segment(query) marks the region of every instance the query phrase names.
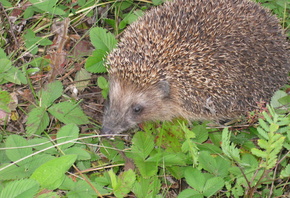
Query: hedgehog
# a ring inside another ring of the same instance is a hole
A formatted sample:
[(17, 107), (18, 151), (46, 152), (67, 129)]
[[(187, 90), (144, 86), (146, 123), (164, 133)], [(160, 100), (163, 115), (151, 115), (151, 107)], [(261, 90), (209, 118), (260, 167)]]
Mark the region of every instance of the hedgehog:
[(146, 121), (164, 121), (176, 118), (183, 118), (190, 121), (195, 120), (201, 121), (208, 120), (227, 120), (239, 117), (254, 109), (260, 101), (268, 102), (274, 92), (287, 82), (289, 67), (289, 45), (277, 18), (259, 4), (246, 0), (175, 0), (166, 2), (162, 5), (151, 9), (124, 31), (117, 47), (108, 54), (107, 61), (110, 88), (108, 103), (105, 108), (102, 129), (103, 134), (118, 134), (132, 128)]

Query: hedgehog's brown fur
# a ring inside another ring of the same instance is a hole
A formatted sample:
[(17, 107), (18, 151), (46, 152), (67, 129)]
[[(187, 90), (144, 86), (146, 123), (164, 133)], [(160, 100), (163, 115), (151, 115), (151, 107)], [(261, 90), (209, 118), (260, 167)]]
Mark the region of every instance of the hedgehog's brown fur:
[(271, 94), (286, 82), (289, 68), (289, 52), (287, 52), (287, 43), (277, 19), (259, 5), (247, 0), (174, 0), (149, 11), (138, 21), (134, 23), (125, 31), (117, 48), (109, 54), (108, 59), (110, 82), (109, 104), (105, 112), (103, 126), (103, 133), (110, 134), (119, 133), (132, 127), (138, 123), (149, 120), (169, 120), (175, 117), (183, 117), (189, 120), (207, 120), (231, 118), (236, 117), (254, 108), (259, 101), (269, 101)]

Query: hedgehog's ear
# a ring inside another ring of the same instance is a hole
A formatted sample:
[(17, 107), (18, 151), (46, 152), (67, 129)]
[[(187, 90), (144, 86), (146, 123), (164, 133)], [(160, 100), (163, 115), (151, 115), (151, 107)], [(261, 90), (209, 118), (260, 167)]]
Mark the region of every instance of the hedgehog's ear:
[(159, 81), (157, 85), (162, 94), (163, 98), (165, 98), (169, 97), (170, 93), (170, 86), (168, 81), (166, 80), (162, 80), (160, 81)]

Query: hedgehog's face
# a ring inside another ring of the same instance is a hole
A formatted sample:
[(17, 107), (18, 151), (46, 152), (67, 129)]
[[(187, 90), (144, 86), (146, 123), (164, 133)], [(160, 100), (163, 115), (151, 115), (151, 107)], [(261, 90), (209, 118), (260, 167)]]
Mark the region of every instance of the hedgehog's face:
[(102, 131), (103, 134), (117, 134), (127, 130), (134, 127), (139, 123), (146, 121), (153, 120), (164, 120), (168, 115), (163, 114), (167, 114), (168, 104), (170, 100), (169, 96), (170, 92), (169, 84), (165, 81), (161, 81), (155, 85), (151, 87), (147, 87), (146, 89), (141, 89), (130, 85), (122, 86), (119, 82), (111, 81), (110, 84), (109, 100), (106, 106), (105, 111), (103, 122)]

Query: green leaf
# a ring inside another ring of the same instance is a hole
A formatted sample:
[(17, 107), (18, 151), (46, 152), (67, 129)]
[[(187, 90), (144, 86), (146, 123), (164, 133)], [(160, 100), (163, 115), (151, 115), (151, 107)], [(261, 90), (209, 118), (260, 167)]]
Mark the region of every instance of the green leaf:
[(209, 197), (213, 195), (218, 191), (222, 189), (222, 188), (225, 184), (224, 185), (224, 180), (222, 178), (218, 177), (213, 177), (215, 178), (211, 178), (206, 181), (203, 191), (203, 195), (207, 197)]
[(40, 106), (46, 108), (53, 104), (54, 101), (62, 95), (63, 89), (62, 83), (59, 81), (55, 81), (48, 84), (42, 89), (37, 94), (40, 100)]
[(27, 148), (28, 144), (27, 141), (22, 137), (18, 135), (9, 135), (7, 139), (5, 144), (6, 150), (6, 154), (8, 158), (12, 161), (15, 161), (32, 154), (32, 148), (28, 147)]
[[(60, 144), (64, 142), (67, 142), (66, 144), (58, 145), (58, 148), (61, 150), (63, 150), (70, 147), (75, 144), (79, 135), (79, 129), (76, 124), (73, 124), (73, 123), (62, 127), (58, 132), (57, 135), (57, 143)], [(71, 142), (68, 142), (69, 140)]]
[(236, 146), (234, 143), (230, 143), (230, 133), (228, 129), (229, 128), (224, 128), (222, 134), (222, 144), (221, 146), (223, 151), (229, 158), (234, 160), (238, 162), (240, 162), (240, 151)]
[(146, 159), (154, 148), (154, 138), (151, 134), (142, 132), (139, 132), (135, 134), (132, 140), (133, 145), (131, 151), (133, 155), (132, 157), (134, 160), (134, 156), (137, 156), (144, 160)]
[(11, 61), (6, 58), (1, 58), (3, 59), (0, 59), (1, 64), (0, 69), (0, 84), (6, 83), (7, 82), (11, 82), (17, 84), (25, 84), (27, 83), (26, 76), (17, 68), (13, 66), (12, 65)]
[(90, 72), (95, 73), (103, 73), (107, 72), (107, 70), (105, 66), (105, 62), (104, 60), (107, 55), (107, 52), (101, 49), (96, 49), (92, 54), (87, 60), (85, 64), (85, 69)]
[(280, 176), (282, 178), (289, 178), (290, 176), (290, 164), (289, 164), (285, 167), (286, 168), (282, 170)]
[(43, 107), (38, 107), (33, 109), (29, 112), (26, 124), (27, 126), (26, 125), (27, 134), (30, 135), (36, 134), (38, 135), (42, 133), (47, 127), (49, 123), (49, 118), (45, 108)]
[(179, 194), (177, 198), (204, 198), (203, 194), (200, 193), (192, 189), (186, 189), (184, 190)]
[(7, 112), (5, 113), (10, 113), (11, 110), (10, 109), (8, 105), (12, 100), (12, 98), (10, 94), (8, 93), (10, 92), (5, 91), (1, 91), (0, 89), (0, 110)]
[(271, 102), (270, 103), (273, 108), (276, 108), (281, 106), (284, 105), (279, 102), (280, 97), (281, 98), (287, 96), (287, 94), (283, 91), (279, 90), (277, 91), (276, 91), (271, 99)]
[(74, 103), (69, 101), (65, 101), (57, 104), (55, 104), (48, 109), (49, 113), (50, 113), (57, 118), (57, 119), (66, 124), (74, 123), (75, 124), (80, 125), (89, 123), (87, 116), (86, 116), (78, 105)]
[(133, 159), (135, 160), (134, 161), (140, 172), (142, 176), (142, 177), (147, 178), (151, 177), (157, 174), (158, 168), (158, 163), (154, 160), (155, 161), (150, 161), (150, 159), (146, 160), (145, 160), (137, 157)]
[(65, 150), (64, 151), (64, 152), (66, 155), (73, 154), (77, 155), (77, 160), (89, 160), (91, 159), (91, 155), (84, 149), (76, 147), (71, 147), (73, 148), (69, 148)]
[(113, 191), (115, 196), (119, 198), (119, 197), (122, 198), (126, 196), (131, 190), (136, 179), (136, 176), (134, 171), (130, 169), (127, 171), (123, 172), (118, 176), (117, 180), (118, 181), (113, 183), (115, 184), (114, 186), (112, 181), (112, 183)]
[(0, 197), (7, 198), (28, 198), (35, 197), (35, 196), (39, 189), (39, 186), (37, 182), (33, 180), (29, 179), (24, 179), (22, 180), (21, 180), (9, 182), (1, 192), (0, 195)]
[(57, 7), (56, 6), (56, 2), (57, 4), (58, 0), (29, 0), (33, 5), (34, 6), (41, 10), (45, 12), (48, 12), (52, 14), (61, 15), (65, 15), (66, 13), (61, 9)]
[(206, 178), (204, 174), (200, 171), (196, 169), (191, 167), (187, 167), (185, 170), (184, 175), (187, 183), (193, 188), (199, 192), (203, 192), (204, 186), (206, 182)]
[[(25, 36), (24, 34), (25, 42), (25, 46), (29, 52), (30, 51), (32, 54), (36, 54), (38, 51), (38, 45), (47, 46), (47, 45), (51, 45), (52, 43), (48, 38), (36, 37), (34, 32), (30, 29), (27, 29), (26, 32)], [(38, 0), (33, 0), (36, 1)], [(46, 0), (48, 1), (50, 0)]]
[(116, 47), (117, 43), (117, 41), (112, 33), (108, 32), (106, 31), (108, 30), (98, 27), (91, 29), (90, 34), (90, 38), (93, 45), (96, 49), (100, 49), (106, 52), (108, 52), (112, 50), (112, 49)]
[(160, 181), (157, 176), (153, 176), (153, 177), (147, 179), (142, 177), (140, 179), (137, 183), (137, 180), (134, 185), (133, 191), (136, 197), (141, 198), (146, 198), (153, 197), (158, 194), (160, 189), (161, 185)]
[(99, 76), (97, 80), (97, 84), (102, 90), (102, 94), (104, 98), (108, 98), (107, 97), (109, 90), (109, 84), (107, 80), (102, 76), (100, 76), (100, 78)]
[(57, 188), (61, 185), (65, 178), (65, 173), (72, 165), (75, 161), (77, 157), (77, 155), (67, 155), (60, 157), (49, 161), (44, 164), (43, 163), (40, 167), (36, 169), (30, 178), (35, 180), (38, 181), (42, 188), (46, 188), (52, 190), (56, 189)]
[(10, 60), (6, 58), (1, 58), (0, 60), (1, 62), (0, 73), (9, 72), (9, 71), (12, 67), (12, 64)]
[(250, 150), (252, 151), (251, 152), (255, 155), (262, 158), (267, 158), (267, 153), (264, 152), (256, 148), (254, 148)]

